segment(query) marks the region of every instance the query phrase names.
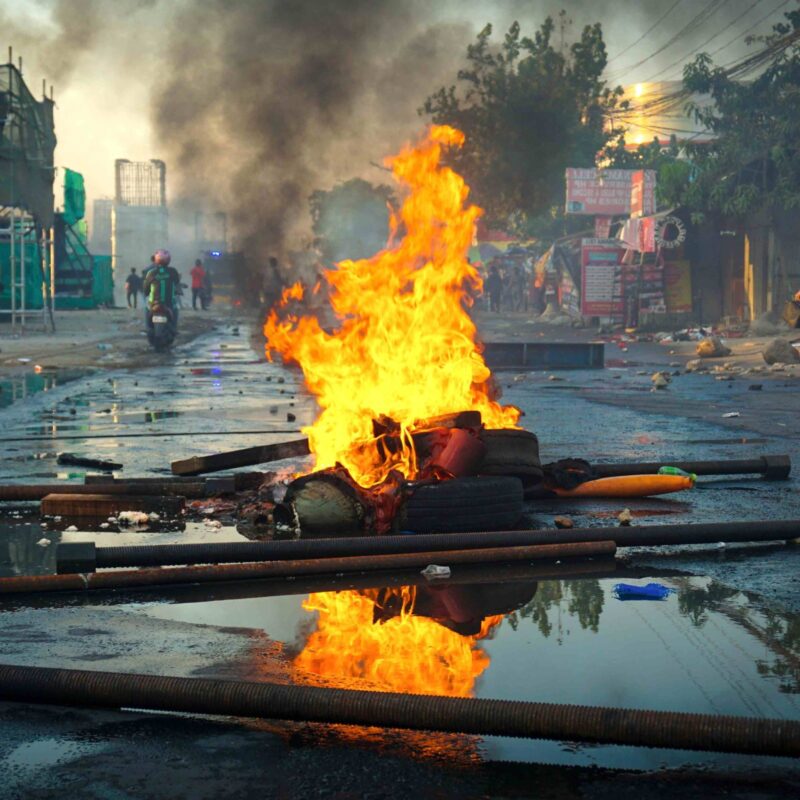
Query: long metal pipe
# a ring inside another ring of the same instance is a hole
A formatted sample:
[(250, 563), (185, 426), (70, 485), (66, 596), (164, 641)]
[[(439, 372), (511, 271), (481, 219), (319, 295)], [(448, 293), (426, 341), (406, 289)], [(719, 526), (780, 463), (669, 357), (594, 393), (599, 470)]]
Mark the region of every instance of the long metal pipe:
[(596, 542), (552, 545), (430, 552), (357, 557), (331, 558), (297, 561), (282, 561), (145, 569), (117, 571), (0, 578), (0, 595), (48, 591), (65, 591), (122, 588), (207, 582), (248, 580), (250, 579), (406, 569), (434, 564), (445, 565), (544, 560), (613, 555), (617, 549), (613, 542), (602, 541)]
[(598, 477), (627, 476), (641, 474), (656, 474), (663, 465), (675, 466), (687, 472), (702, 476), (725, 475), (760, 474), (768, 480), (782, 480), (788, 478), (791, 471), (791, 461), (789, 455), (767, 455), (749, 459), (734, 459), (691, 461), (673, 461), (666, 459), (659, 462), (633, 462), (613, 464), (593, 464), (592, 468)]
[(124, 708), (394, 728), (565, 741), (795, 757), (800, 755), (800, 721), (644, 710), (365, 691), (253, 682), (5, 665), (0, 665), (0, 700), (83, 707)]
[[(320, 592), (428, 585), (428, 581), (418, 568), (395, 571), (312, 575), (207, 583), (187, 583), (175, 585), (132, 587), (139, 601), (183, 604), (234, 599), (267, 598), (277, 596), (305, 595)], [(526, 582), (614, 578), (629, 579), (668, 577), (682, 572), (661, 569), (633, 570), (622, 567), (610, 555), (585, 559), (565, 559), (562, 563), (522, 561), (494, 564), (454, 565), (445, 586)], [(9, 611), (24, 608), (51, 608), (64, 603), (64, 598), (56, 592), (45, 592), (41, 594), (17, 594), (0, 596), (0, 610)], [(131, 603), (131, 592), (114, 588), (70, 595), (70, 605), (90, 605), (98, 602), (98, 592), (103, 593), (102, 602), (106, 605)]]
[[(800, 520), (769, 520), (752, 522), (710, 523), (645, 526), (524, 530), (451, 534), (428, 534), (314, 539), (285, 541), (125, 546), (95, 548), (94, 563), (97, 568), (109, 567), (158, 566), (198, 563), (239, 563), (254, 561), (411, 553), (427, 551), (524, 546), (612, 540), (619, 546), (649, 546), (729, 542), (784, 541), (800, 537)], [(69, 543), (58, 545), (57, 561), (66, 560), (68, 553), (79, 545)], [(80, 571), (90, 571), (93, 567), (88, 563)], [(79, 543), (83, 547), (91, 547), (91, 543)]]

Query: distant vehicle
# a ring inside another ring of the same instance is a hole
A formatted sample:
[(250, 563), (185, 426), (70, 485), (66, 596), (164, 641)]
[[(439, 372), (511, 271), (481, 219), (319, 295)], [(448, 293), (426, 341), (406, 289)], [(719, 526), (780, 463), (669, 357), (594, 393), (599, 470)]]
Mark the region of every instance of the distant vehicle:
[(248, 278), (247, 267), (244, 254), (240, 252), (220, 251), (203, 251), (202, 256), (203, 265), (213, 285), (213, 299), (218, 304), (229, 304), (235, 306), (246, 305), (253, 300), (250, 296), (252, 291), (248, 286)]
[(156, 302), (152, 306), (150, 310), (152, 324), (148, 331), (148, 340), (151, 346), (157, 351), (164, 351), (170, 348), (175, 338), (177, 332), (177, 328), (174, 311), (160, 302)]

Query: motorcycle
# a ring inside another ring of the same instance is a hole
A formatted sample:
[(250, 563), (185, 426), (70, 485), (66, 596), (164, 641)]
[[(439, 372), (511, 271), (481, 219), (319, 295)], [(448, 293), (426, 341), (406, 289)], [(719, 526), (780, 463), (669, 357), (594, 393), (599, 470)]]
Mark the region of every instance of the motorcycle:
[(175, 338), (177, 331), (174, 310), (159, 302), (155, 302), (150, 309), (151, 324), (148, 328), (148, 340), (151, 346), (157, 351), (163, 351), (169, 349)]

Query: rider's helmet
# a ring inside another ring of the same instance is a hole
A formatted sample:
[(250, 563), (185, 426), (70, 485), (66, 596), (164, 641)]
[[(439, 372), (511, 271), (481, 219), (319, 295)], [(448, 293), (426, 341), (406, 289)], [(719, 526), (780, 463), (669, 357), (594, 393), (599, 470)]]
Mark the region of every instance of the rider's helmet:
[(158, 265), (168, 266), (171, 260), (171, 256), (168, 250), (164, 249), (158, 249), (154, 254), (155, 263)]

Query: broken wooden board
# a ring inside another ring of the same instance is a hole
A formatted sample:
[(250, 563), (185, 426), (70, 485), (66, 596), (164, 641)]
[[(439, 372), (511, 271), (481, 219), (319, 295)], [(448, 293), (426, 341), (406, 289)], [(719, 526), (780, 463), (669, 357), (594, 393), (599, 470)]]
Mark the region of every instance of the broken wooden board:
[(155, 512), (173, 517), (179, 515), (185, 507), (184, 497), (168, 496), (92, 494), (49, 494), (41, 500), (41, 511), (43, 515), (67, 517), (101, 517), (116, 516), (123, 511)]
[(0, 501), (34, 501), (41, 500), (49, 495), (73, 495), (88, 496), (100, 494), (111, 495), (146, 495), (150, 496), (173, 495), (194, 498), (203, 498), (208, 496), (206, 485), (201, 480), (193, 483), (184, 483), (179, 486), (159, 485), (144, 485), (120, 483), (77, 484), (73, 485), (61, 484), (0, 485)]
[(271, 462), (289, 458), (306, 456), (310, 453), (308, 439), (303, 438), (286, 442), (271, 444), (214, 454), (206, 456), (197, 456), (187, 459), (172, 462), (171, 467), (174, 475), (190, 476)]

